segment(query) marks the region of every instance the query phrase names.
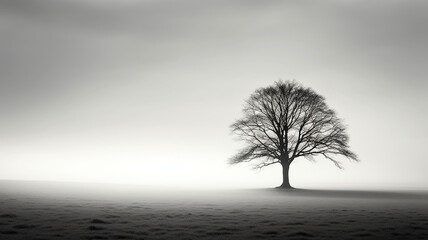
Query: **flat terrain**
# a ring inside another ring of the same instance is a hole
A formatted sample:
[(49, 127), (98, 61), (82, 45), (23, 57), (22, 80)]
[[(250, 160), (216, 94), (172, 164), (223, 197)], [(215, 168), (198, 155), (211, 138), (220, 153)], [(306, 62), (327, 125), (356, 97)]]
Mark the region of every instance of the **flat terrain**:
[(62, 184), (9, 181), (0, 181), (0, 239), (163, 239), (361, 239), (428, 239), (428, 194), (419, 192), (385, 192), (294, 190), (288, 191), (273, 189), (208, 191), (170, 191), (124, 186), (107, 187), (103, 185)]

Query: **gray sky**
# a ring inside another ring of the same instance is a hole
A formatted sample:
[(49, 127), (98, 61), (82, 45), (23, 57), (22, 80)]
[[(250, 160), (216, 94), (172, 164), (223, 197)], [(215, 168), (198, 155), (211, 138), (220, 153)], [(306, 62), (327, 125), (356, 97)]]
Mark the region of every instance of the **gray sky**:
[(345, 171), (337, 170), (332, 163), (319, 157), (316, 164), (300, 158), (292, 165), (291, 182), (295, 187), (352, 188), (428, 188), (427, 159), (424, 149), (428, 132), (428, 95), (428, 4), (424, 1), (255, 1), (137, 0), (118, 1), (35, 1), (0, 1), (0, 179), (17, 179), (139, 183), (149, 185), (227, 187), (269, 187), (281, 184), (280, 165), (257, 173), (245, 165), (227, 166), (227, 160), (240, 146), (229, 133), (229, 125), (240, 116), (243, 102), (256, 88), (266, 86), (279, 79), (295, 79), (326, 97), (328, 103), (347, 123), (351, 147), (361, 160), (357, 165), (344, 159)]

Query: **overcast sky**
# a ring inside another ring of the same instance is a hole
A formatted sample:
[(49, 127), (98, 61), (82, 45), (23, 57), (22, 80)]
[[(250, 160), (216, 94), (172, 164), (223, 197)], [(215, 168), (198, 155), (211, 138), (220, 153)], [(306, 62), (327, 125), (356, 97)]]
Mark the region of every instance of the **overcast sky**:
[(324, 96), (329, 106), (336, 110), (348, 127), (351, 149), (359, 155), (360, 163), (352, 163), (343, 158), (345, 170), (340, 170), (327, 160), (320, 158), (314, 163), (301, 158), (292, 164), (291, 183), (296, 187), (319, 188), (405, 188), (428, 189), (426, 146), (428, 133), (428, 3), (422, 0), (404, 1), (334, 1), (184, 0), (180, 1), (166, 0), (102, 0), (39, 1), (8, 0), (0, 3), (0, 179), (50, 180), (131, 183), (180, 187), (273, 187), (281, 184), (281, 166), (276, 166), (257, 172), (248, 165), (227, 166), (227, 160), (241, 145), (230, 134), (229, 125), (239, 118), (244, 101), (256, 88), (270, 85), (278, 79), (294, 79)]

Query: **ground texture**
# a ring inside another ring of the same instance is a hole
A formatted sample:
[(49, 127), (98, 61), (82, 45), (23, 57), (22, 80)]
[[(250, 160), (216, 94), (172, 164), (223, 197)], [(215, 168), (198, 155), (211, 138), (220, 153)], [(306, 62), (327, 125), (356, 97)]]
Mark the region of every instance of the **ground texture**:
[(428, 195), (420, 193), (367, 192), (355, 191), (324, 191), (302, 190), (285, 191), (277, 190), (236, 190), (204, 192), (177, 191), (171, 192), (136, 190), (114, 190), (95, 193), (97, 190), (77, 191), (70, 188), (42, 188), (37, 185), (22, 187), (18, 186), (6, 187), (6, 183), (2, 183), (0, 190), (0, 239), (170, 239), (361, 239), (428, 239)]

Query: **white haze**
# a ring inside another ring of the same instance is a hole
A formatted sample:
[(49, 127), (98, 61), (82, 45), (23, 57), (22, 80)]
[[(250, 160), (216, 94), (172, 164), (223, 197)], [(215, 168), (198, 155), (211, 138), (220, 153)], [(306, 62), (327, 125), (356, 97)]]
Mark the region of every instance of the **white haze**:
[(274, 166), (257, 173), (248, 165), (227, 166), (227, 160), (241, 145), (230, 136), (229, 125), (240, 116), (243, 102), (256, 88), (266, 86), (279, 79), (295, 79), (326, 97), (327, 103), (345, 120), (350, 138), (351, 149), (358, 154), (361, 163), (352, 163), (343, 158), (345, 170), (338, 170), (332, 163), (318, 157), (315, 164), (302, 158), (292, 164), (291, 183), (300, 188), (425, 189), (428, 181), (425, 147), (428, 130), (427, 126), (428, 54), (427, 3), (423, 1), (166, 1), (19, 1), (0, 1), (0, 168), (0, 179), (125, 183), (178, 188), (244, 188), (273, 187), (281, 184), (281, 166)]

